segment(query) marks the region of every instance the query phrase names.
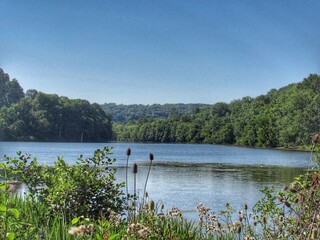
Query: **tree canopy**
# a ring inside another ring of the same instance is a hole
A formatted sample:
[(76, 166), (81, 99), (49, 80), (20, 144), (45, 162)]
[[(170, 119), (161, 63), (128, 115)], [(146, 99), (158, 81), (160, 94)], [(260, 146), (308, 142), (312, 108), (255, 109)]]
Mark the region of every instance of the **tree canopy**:
[(16, 79), (14, 79), (10, 80), (10, 78), (8, 74), (4, 73), (4, 72), (0, 67), (0, 108), (4, 106), (9, 106), (14, 103), (18, 102), (20, 99), (24, 97), (24, 93), (22, 88)]
[(121, 123), (140, 120), (147, 119), (165, 119), (169, 117), (178, 117), (178, 116), (186, 113), (190, 113), (196, 109), (204, 108), (210, 106), (209, 104), (181, 104), (183, 103), (175, 104), (154, 104), (150, 105), (134, 104), (129, 105), (110, 103), (106, 103), (101, 106), (105, 112), (112, 115), (112, 120), (117, 123)]
[(0, 69), (1, 87), (6, 85), (6, 88), (0, 88), (1, 92), (0, 99), (1, 99), (0, 118), (0, 140), (12, 140), (27, 141), (31, 140), (38, 141), (104, 141), (111, 140), (112, 136), (111, 116), (107, 115), (98, 104), (90, 104), (87, 100), (76, 99), (72, 100), (65, 97), (60, 97), (55, 94), (47, 94), (33, 90), (28, 90), (25, 95), (17, 80), (10, 80), (9, 76)]
[(306, 146), (310, 144), (310, 136), (319, 131), (320, 121), (320, 75), (312, 74), (299, 83), (289, 85), (278, 90), (272, 89), (267, 94), (259, 96), (255, 98), (247, 97), (227, 103), (217, 103), (211, 106), (186, 114), (181, 115), (177, 118), (156, 119), (141, 121), (133, 121), (123, 124), (114, 124), (114, 130), (117, 141), (163, 142), (200, 143), (229, 144), (234, 144), (244, 146), (267, 147), (279, 147), (296, 148), (302, 146)]

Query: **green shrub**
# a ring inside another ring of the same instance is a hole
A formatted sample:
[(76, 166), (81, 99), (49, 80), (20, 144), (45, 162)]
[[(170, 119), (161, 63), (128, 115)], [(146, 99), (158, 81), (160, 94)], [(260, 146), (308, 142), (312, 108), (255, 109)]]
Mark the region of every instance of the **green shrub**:
[(18, 154), (18, 158), (13, 159), (7, 158), (8, 161), (12, 166), (16, 174), (16, 179), (21, 181), (27, 185), (31, 198), (45, 204), (47, 208), (47, 215), (61, 214), (65, 215), (67, 221), (79, 216), (85, 216), (94, 219), (108, 215), (107, 209), (109, 208), (116, 212), (121, 213), (124, 208), (124, 194), (121, 189), (124, 187), (124, 183), (115, 183), (115, 176), (116, 168), (111, 167), (112, 163), (116, 160), (109, 157), (111, 153), (109, 148), (105, 147), (104, 149), (95, 151), (93, 157), (84, 159), (81, 155), (76, 164), (70, 166), (62, 158), (58, 158), (53, 167), (41, 166), (38, 164), (37, 159), (30, 160), (30, 156)]

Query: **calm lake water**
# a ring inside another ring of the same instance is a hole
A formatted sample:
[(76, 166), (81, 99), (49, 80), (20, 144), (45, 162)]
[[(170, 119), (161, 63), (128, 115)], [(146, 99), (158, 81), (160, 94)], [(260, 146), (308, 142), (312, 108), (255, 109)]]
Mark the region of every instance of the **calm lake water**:
[[(37, 158), (39, 162), (50, 165), (56, 160), (58, 156), (63, 156), (68, 163), (73, 164), (81, 154), (85, 157), (91, 157), (95, 149), (107, 146), (114, 148), (112, 157), (117, 159), (115, 164), (118, 168), (117, 181), (125, 181), (126, 150), (129, 146), (133, 152), (130, 158), (130, 166), (134, 163), (138, 164), (137, 186), (142, 193), (148, 169), (150, 152), (154, 153), (155, 159), (152, 167), (147, 189), (150, 197), (157, 201), (161, 201), (165, 204), (166, 208), (177, 207), (184, 211), (184, 216), (194, 219), (198, 218), (195, 211), (197, 204), (201, 202), (216, 211), (224, 208), (225, 204), (229, 203), (235, 208), (240, 210), (245, 202), (251, 206), (263, 196), (260, 191), (263, 187), (276, 184), (280, 187), (291, 182), (295, 176), (304, 173), (310, 164), (309, 153), (301, 152), (261, 149), (254, 149), (229, 146), (186, 144), (145, 144), (123, 143), (59, 143), (17, 142), (0, 142), (0, 156), (6, 155), (14, 157), (17, 151), (28, 153)], [(133, 178), (130, 169), (129, 182), (129, 189), (132, 193)]]

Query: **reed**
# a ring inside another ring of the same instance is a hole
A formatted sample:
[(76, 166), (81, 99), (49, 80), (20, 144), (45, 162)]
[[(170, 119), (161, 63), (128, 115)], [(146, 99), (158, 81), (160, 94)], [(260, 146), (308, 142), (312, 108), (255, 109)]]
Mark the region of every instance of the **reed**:
[(152, 165), (153, 159), (154, 161), (154, 157), (153, 153), (150, 153), (149, 156), (149, 166), (147, 175), (145, 183), (143, 195), (143, 199), (142, 204), (145, 205), (146, 192), (147, 186), (148, 181)]

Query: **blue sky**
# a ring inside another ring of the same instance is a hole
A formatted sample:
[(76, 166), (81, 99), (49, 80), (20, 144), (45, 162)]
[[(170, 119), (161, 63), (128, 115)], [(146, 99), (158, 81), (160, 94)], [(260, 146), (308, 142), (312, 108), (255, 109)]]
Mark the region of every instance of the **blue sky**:
[(179, 0), (111, 1), (91, 0), (86, 1), (0, 0), (0, 67), (13, 78), (17, 78), (24, 89), (35, 89), (48, 93), (54, 93), (71, 98), (80, 98), (99, 103), (111, 102), (127, 104), (180, 103), (204, 103), (227, 102), (247, 96), (254, 97), (266, 93), (273, 88), (279, 88), (294, 82), (298, 82), (312, 73), (320, 73), (320, 1), (271, 0), (225, 1)]

